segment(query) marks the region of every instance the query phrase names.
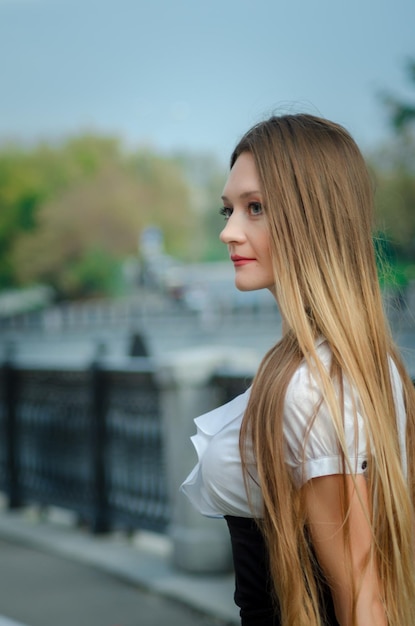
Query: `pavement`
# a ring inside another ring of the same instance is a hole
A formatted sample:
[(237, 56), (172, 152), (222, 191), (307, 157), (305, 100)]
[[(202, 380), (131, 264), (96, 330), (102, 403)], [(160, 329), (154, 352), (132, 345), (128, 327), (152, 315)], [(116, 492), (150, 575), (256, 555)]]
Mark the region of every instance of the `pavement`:
[(212, 575), (189, 574), (174, 567), (171, 561), (171, 543), (166, 536), (141, 531), (129, 537), (119, 532), (97, 537), (76, 524), (70, 514), (59, 510), (50, 510), (47, 515), (37, 509), (10, 511), (0, 503), (0, 626), (158, 626), (167, 623), (171, 626), (232, 626), (240, 623), (237, 607), (233, 604), (234, 578), (232, 572)]

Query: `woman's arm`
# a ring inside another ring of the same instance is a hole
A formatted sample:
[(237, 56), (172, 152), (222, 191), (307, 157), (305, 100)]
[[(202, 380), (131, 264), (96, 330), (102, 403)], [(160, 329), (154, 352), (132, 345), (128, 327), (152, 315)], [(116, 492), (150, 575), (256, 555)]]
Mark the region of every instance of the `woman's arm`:
[[(343, 523), (343, 475), (333, 475), (312, 479), (303, 487), (303, 491), (311, 536), (316, 555), (331, 588), (337, 619), (341, 626), (352, 626), (352, 591), (349, 577), (347, 573), (343, 533), (342, 529)], [(367, 485), (364, 476), (355, 476), (356, 487), (351, 476), (346, 476), (346, 483), (350, 504), (349, 523), (352, 566), (356, 587), (360, 589), (357, 601), (357, 626), (387, 626), (387, 621), (382, 602), (379, 582), (375, 564), (370, 561), (362, 578), (362, 573), (369, 556), (372, 538), (366, 515), (369, 510)]]

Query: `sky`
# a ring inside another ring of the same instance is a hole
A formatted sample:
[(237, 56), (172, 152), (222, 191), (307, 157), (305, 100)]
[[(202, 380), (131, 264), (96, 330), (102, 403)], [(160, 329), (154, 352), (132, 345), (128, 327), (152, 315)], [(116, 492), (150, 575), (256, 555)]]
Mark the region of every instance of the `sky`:
[(378, 95), (382, 90), (404, 97), (411, 93), (405, 70), (407, 59), (415, 56), (415, 0), (0, 0), (0, 140), (14, 139), (25, 142), (52, 140), (85, 131), (119, 135), (130, 146), (146, 145), (167, 153), (183, 150), (214, 153), (225, 162), (240, 136), (253, 124), (274, 112), (304, 111), (327, 117), (346, 126), (364, 150), (374, 147), (389, 136), (386, 113)]

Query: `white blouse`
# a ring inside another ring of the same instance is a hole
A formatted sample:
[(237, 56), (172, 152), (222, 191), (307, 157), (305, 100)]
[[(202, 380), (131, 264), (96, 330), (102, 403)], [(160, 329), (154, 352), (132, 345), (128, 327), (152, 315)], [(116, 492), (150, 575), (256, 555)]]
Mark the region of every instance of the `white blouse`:
[[(339, 454), (336, 432), (326, 404), (321, 403), (314, 421), (309, 425), (321, 396), (317, 382), (310, 373), (305, 360), (296, 371), (288, 386), (285, 399), (283, 421), (285, 444), (285, 461), (291, 470), (294, 481), (298, 488), (312, 478), (346, 472), (360, 474), (365, 472), (367, 465), (366, 452), (367, 448), (362, 416), (358, 412), (358, 402), (346, 380), (344, 382), (344, 431), (350, 465), (343, 470), (342, 460)], [(254, 461), (249, 466), (249, 483), (250, 504), (246, 492), (239, 450), (239, 436), (241, 424), (250, 393), (250, 389), (226, 404), (195, 419), (197, 432), (191, 439), (197, 452), (198, 462), (180, 488), (200, 513), (210, 517), (221, 517), (231, 515), (244, 517), (261, 516), (262, 502)], [(403, 466), (406, 469), (405, 437), (406, 418), (401, 381), (396, 367), (391, 359), (390, 365), (394, 394), (398, 417), (398, 424)], [(318, 356), (326, 367), (330, 366), (331, 352), (327, 343), (323, 341), (317, 345)], [(354, 409), (355, 404), (357, 408), (357, 418)]]

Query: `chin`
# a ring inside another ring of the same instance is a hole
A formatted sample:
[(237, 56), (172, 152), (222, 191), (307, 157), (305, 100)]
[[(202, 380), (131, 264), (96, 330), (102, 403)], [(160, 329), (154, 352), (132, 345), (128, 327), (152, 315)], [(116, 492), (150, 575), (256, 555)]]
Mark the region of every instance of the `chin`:
[(252, 284), (235, 281), (235, 285), (238, 290), (242, 292), (247, 292), (260, 290), (265, 288), (267, 288), (262, 285), (254, 285)]

